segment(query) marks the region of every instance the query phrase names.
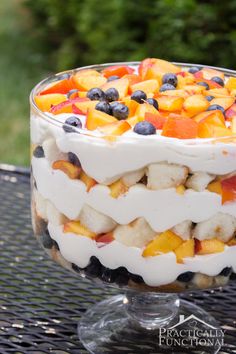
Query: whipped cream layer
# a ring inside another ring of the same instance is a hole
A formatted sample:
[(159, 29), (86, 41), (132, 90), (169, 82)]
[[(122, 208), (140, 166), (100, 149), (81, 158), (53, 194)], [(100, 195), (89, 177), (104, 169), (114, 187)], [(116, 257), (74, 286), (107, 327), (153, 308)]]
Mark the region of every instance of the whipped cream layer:
[[(222, 142), (214, 143), (206, 139), (181, 140), (172, 138), (168, 138), (157, 135), (144, 136), (129, 132), (119, 137), (113, 142), (103, 139), (98, 131), (90, 132), (83, 129), (80, 133), (65, 133), (62, 128), (62, 124), (70, 114), (62, 114), (55, 116), (44, 118), (39, 117), (38, 115), (32, 114), (31, 119), (31, 138), (33, 144), (41, 144), (46, 139), (53, 136), (60, 151), (66, 153), (71, 151), (79, 157), (84, 171), (98, 182), (102, 184), (110, 184), (126, 173), (132, 171), (142, 168), (151, 163), (155, 163), (165, 161), (169, 163), (174, 163), (186, 166), (193, 172), (202, 171), (214, 174), (221, 175), (231, 173), (236, 170), (236, 143), (224, 143), (222, 137)], [(85, 116), (78, 116), (82, 121), (84, 127)]]
[(162, 190), (150, 190), (140, 184), (130, 187), (129, 191), (124, 195), (116, 199), (110, 196), (110, 188), (104, 185), (96, 185), (87, 193), (85, 184), (82, 181), (69, 179), (67, 175), (61, 171), (52, 169), (48, 161), (44, 158), (38, 158), (32, 157), (32, 164), (33, 175), (36, 181), (39, 193), (46, 199), (52, 202), (59, 211), (67, 217), (72, 220), (78, 219), (81, 210), (84, 204), (88, 204), (96, 210), (104, 214), (109, 216), (119, 224), (127, 224), (139, 217), (144, 217), (155, 232), (161, 232), (171, 228), (185, 220), (190, 220), (196, 223), (206, 220), (219, 212), (232, 215), (236, 217), (236, 203), (221, 204), (221, 198), (218, 194), (207, 191), (199, 192), (188, 190), (183, 195), (179, 195), (174, 188)]
[(138, 248), (125, 246), (115, 241), (106, 245), (98, 244), (94, 241), (86, 237), (68, 233), (64, 234), (62, 226), (56, 226), (49, 223), (48, 228), (51, 236), (58, 244), (61, 252), (64, 258), (82, 268), (86, 267), (89, 263), (91, 256), (96, 256), (103, 265), (108, 268), (115, 269), (121, 266), (125, 267), (132, 273), (142, 276), (146, 284), (150, 286), (159, 286), (171, 283), (181, 274), (187, 271), (198, 272), (211, 276), (215, 276), (221, 272), (223, 268), (232, 266), (235, 273), (236, 271), (236, 246), (226, 247), (224, 252), (201, 256), (196, 256), (193, 258), (185, 258), (185, 264), (180, 264), (176, 263), (176, 258), (173, 252), (153, 257), (146, 258), (142, 257), (142, 250)]

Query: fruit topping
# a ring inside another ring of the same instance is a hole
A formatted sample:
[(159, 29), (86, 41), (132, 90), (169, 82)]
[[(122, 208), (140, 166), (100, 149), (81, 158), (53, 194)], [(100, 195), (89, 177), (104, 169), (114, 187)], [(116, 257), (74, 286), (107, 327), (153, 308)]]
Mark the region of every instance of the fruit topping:
[(204, 81), (199, 81), (201, 82), (197, 82), (197, 85), (202, 86), (207, 90), (209, 90), (210, 87), (209, 87), (208, 83)]
[(171, 85), (173, 84), (166, 83), (161, 86), (159, 91), (162, 92), (170, 90), (175, 90), (176, 89), (175, 86)]
[(141, 104), (144, 103), (144, 102), (147, 98), (147, 96), (145, 92), (141, 90), (136, 90), (138, 91), (134, 91), (131, 96), (131, 100), (133, 100)]
[(117, 101), (118, 101), (119, 97), (119, 93), (117, 89), (116, 88), (112, 88), (112, 87), (108, 89), (105, 92), (105, 98), (108, 102)]
[(176, 88), (178, 83), (178, 79), (176, 75), (172, 73), (168, 73), (164, 75), (163, 75), (162, 79), (162, 83), (165, 84), (169, 84), (175, 87)]
[(87, 97), (91, 100), (104, 100), (105, 98), (105, 93), (99, 88), (91, 88), (87, 93)]
[(86, 123), (86, 128), (89, 130), (94, 130), (101, 126), (111, 123), (116, 122), (117, 120), (117, 119), (107, 114), (96, 109), (88, 109)]
[(166, 253), (173, 251), (179, 247), (183, 242), (183, 240), (178, 236), (171, 231), (168, 230), (156, 236), (153, 241), (152, 241), (147, 245), (142, 253), (143, 257), (148, 257), (160, 255)]
[(130, 124), (126, 121), (125, 120), (121, 120), (121, 121), (114, 122), (103, 126), (98, 128), (99, 130), (99, 131), (103, 132), (107, 136), (111, 135), (112, 136), (119, 136), (123, 134), (131, 128)]
[(60, 170), (65, 173), (66, 173), (69, 178), (74, 179), (78, 179), (80, 176), (81, 171), (81, 167), (79, 167), (75, 165), (68, 161), (62, 160), (58, 160), (54, 162), (53, 161), (52, 168), (55, 170)]
[(146, 102), (151, 105), (158, 110), (159, 107), (158, 104), (157, 100), (153, 98), (147, 98)]
[(197, 137), (198, 133), (198, 124), (193, 120), (189, 118), (178, 117), (174, 117), (170, 116), (167, 120), (163, 127), (162, 134), (163, 136), (176, 138), (183, 139), (192, 139)]
[(210, 79), (215, 82), (221, 86), (224, 87), (224, 81), (221, 77), (217, 76), (215, 76)]
[(214, 98), (214, 96), (208, 95), (204, 97), (208, 100), (206, 101), (210, 101), (208, 102), (212, 101)]
[(114, 75), (118, 77), (119, 78), (127, 74), (132, 74), (134, 71), (134, 69), (126, 65), (113, 65), (115, 66), (111, 66), (103, 70), (103, 75), (107, 78), (114, 76)]
[(65, 132), (69, 133), (73, 132), (77, 132), (76, 131), (73, 127), (75, 127), (79, 129), (83, 128), (82, 127), (82, 124), (79, 118), (75, 116), (72, 116), (66, 119), (64, 125), (63, 123), (63, 128)]
[(225, 111), (225, 109), (221, 106), (217, 104), (213, 104), (215, 105), (210, 105), (207, 109), (207, 111), (218, 110), (220, 110), (223, 114)]
[(69, 162), (78, 167), (81, 167), (81, 164), (79, 159), (77, 155), (76, 154), (72, 152), (68, 152), (68, 158)]
[(138, 122), (134, 127), (133, 131), (138, 134), (141, 135), (152, 135), (156, 134), (156, 129), (154, 125), (148, 121), (141, 121), (143, 122)]
[(121, 103), (115, 102), (111, 107), (112, 115), (119, 120), (122, 120), (127, 118), (129, 114), (129, 108), (125, 105)]
[(199, 67), (193, 66), (195, 67), (191, 67), (188, 71), (189, 73), (193, 74), (197, 73), (200, 69)]
[(111, 76), (107, 79), (108, 82), (119, 79), (119, 76), (115, 75)]
[(96, 110), (103, 112), (107, 114), (111, 114), (112, 112), (112, 110), (110, 104), (105, 101), (100, 101), (102, 102), (98, 102), (95, 107)]

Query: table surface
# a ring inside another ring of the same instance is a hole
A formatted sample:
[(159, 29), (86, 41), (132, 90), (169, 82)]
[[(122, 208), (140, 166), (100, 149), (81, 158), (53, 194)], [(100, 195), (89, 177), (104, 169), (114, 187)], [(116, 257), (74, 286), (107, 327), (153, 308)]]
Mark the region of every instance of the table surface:
[[(81, 315), (93, 304), (112, 294), (117, 294), (117, 290), (106, 288), (101, 288), (84, 280), (53, 263), (45, 254), (38, 244), (33, 235), (30, 217), (30, 195), (29, 170), (0, 165), (0, 270), (1, 274), (0, 283), (0, 353), (33, 354), (53, 353), (58, 354), (83, 354), (87, 353), (78, 339), (76, 328)], [(182, 297), (201, 306), (215, 317), (226, 331), (225, 344), (220, 353), (236, 353), (236, 285), (231, 285), (215, 291), (207, 291), (188, 293)], [(119, 353), (132, 354), (144, 353), (149, 354), (160, 354), (149, 344), (142, 347), (142, 337), (131, 351), (122, 346), (122, 349), (111, 343), (110, 348), (106, 353), (119, 354)]]

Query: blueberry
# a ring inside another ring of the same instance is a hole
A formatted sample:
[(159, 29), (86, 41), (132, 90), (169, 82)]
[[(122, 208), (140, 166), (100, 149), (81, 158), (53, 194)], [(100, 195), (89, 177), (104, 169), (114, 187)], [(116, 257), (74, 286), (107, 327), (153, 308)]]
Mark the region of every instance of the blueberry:
[(102, 102), (98, 102), (95, 107), (95, 109), (103, 112), (107, 114), (111, 114), (112, 111), (111, 108), (110, 104), (105, 101), (100, 101)]
[(186, 282), (186, 283), (191, 281), (193, 279), (194, 275), (194, 273), (190, 271), (183, 273), (178, 276), (177, 280), (181, 282)]
[(105, 91), (105, 98), (108, 102), (117, 101), (119, 98), (119, 93), (117, 89), (115, 88), (109, 88), (109, 89)]
[(225, 111), (223, 107), (217, 104), (213, 104), (215, 105), (210, 105), (207, 110), (208, 111), (214, 110), (218, 110), (222, 111), (223, 114)]
[(116, 275), (116, 271), (105, 267), (103, 267), (102, 274), (101, 273), (101, 278), (104, 282), (113, 283), (115, 282)]
[(222, 86), (223, 88), (224, 86), (224, 80), (221, 78), (217, 76), (214, 77), (213, 78), (212, 76), (211, 81), (213, 81)]
[(76, 272), (81, 273), (82, 269), (75, 264), (73, 262), (71, 265), (73, 270)]
[(90, 264), (85, 268), (84, 267), (85, 274), (89, 276), (95, 278), (101, 275), (101, 272), (103, 267), (99, 260), (94, 256), (92, 256), (90, 260)]
[(227, 277), (231, 274), (232, 270), (232, 268), (230, 267), (225, 267), (219, 274), (220, 276), (224, 276)]
[(123, 120), (127, 118), (129, 114), (129, 108), (125, 105), (121, 103), (116, 103), (110, 107), (112, 107), (112, 115), (119, 120)]
[(155, 106), (153, 107), (156, 108), (158, 110), (159, 107), (158, 104), (157, 100), (153, 98), (149, 98), (145, 101), (151, 105)]
[(44, 151), (42, 146), (38, 146), (34, 149), (33, 154), (33, 156), (37, 158), (44, 158), (45, 156)]
[(70, 90), (67, 94), (67, 98), (70, 99), (71, 95), (74, 95), (72, 94), (76, 93), (80, 91), (77, 89), (74, 89)]
[(194, 74), (199, 71), (201, 70), (201, 69), (195, 66), (191, 67), (188, 71), (189, 73)]
[(112, 75), (114, 76), (110, 76), (107, 80), (108, 82), (113, 81), (119, 79), (120, 79), (120, 77), (116, 75)]
[(175, 74), (171, 73), (168, 73), (164, 75), (162, 79), (162, 83), (165, 84), (170, 84), (174, 86), (175, 87), (177, 86), (178, 80), (177, 76)]
[(142, 277), (140, 275), (132, 274), (130, 272), (130, 278), (133, 282), (138, 283), (140, 284), (144, 282)]
[(122, 286), (127, 285), (129, 280), (129, 273), (125, 267), (118, 267), (120, 268), (116, 269), (116, 280), (115, 278), (116, 283)]
[(69, 162), (70, 162), (74, 165), (78, 167), (81, 167), (81, 164), (79, 159), (76, 154), (75, 154), (71, 152), (68, 153), (68, 158)]
[(80, 129), (82, 128), (82, 124), (79, 118), (75, 116), (70, 116), (72, 117), (67, 118), (64, 125), (63, 126), (64, 131), (68, 133), (73, 132), (77, 131), (76, 130), (72, 128), (75, 127)]
[(164, 84), (161, 86), (159, 91), (162, 92), (169, 90), (175, 90), (175, 86), (171, 85), (173, 84), (165, 83), (167, 84)]
[(209, 95), (204, 97), (208, 100), (206, 101), (209, 101), (210, 102), (213, 98), (214, 100), (214, 96)]
[(144, 102), (147, 98), (147, 96), (145, 92), (141, 90), (136, 90), (138, 91), (133, 92), (131, 96), (131, 99), (141, 104), (144, 103)]
[(55, 242), (51, 237), (48, 231), (48, 230), (47, 228), (43, 234), (42, 233), (41, 240), (42, 244), (44, 248), (49, 249), (50, 249), (54, 246), (54, 242)]
[(91, 100), (103, 100), (105, 99), (105, 95), (103, 91), (99, 88), (94, 88), (90, 89), (87, 93), (87, 97)]
[(206, 82), (202, 81), (200, 82), (199, 82), (196, 84), (202, 86), (206, 88), (206, 90), (209, 90), (209, 86)]
[(147, 121), (142, 121), (135, 124), (133, 131), (138, 134), (143, 135), (151, 135), (156, 134), (156, 127), (155, 129), (154, 125)]

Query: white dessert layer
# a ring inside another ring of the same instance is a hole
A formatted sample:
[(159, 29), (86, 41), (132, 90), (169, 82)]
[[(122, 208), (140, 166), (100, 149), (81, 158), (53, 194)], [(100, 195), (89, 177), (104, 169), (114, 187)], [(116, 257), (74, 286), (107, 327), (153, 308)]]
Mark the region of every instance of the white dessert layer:
[[(119, 224), (127, 224), (139, 217), (144, 217), (155, 232), (162, 232), (186, 220), (190, 220), (196, 223), (209, 219), (214, 215), (219, 212), (231, 215), (236, 217), (236, 203), (221, 204), (221, 198), (218, 194), (207, 191), (199, 192), (188, 190), (183, 195), (179, 195), (174, 188), (156, 191), (147, 189), (146, 187), (140, 184), (131, 187), (126, 194), (115, 199), (110, 196), (110, 191), (109, 187), (102, 185), (96, 185), (87, 194), (85, 185), (82, 181), (69, 179), (67, 175), (61, 171), (52, 169), (48, 161), (44, 158), (38, 158), (32, 157), (32, 164), (33, 175), (36, 181), (39, 193), (46, 199), (52, 202), (59, 211), (67, 217), (72, 220), (78, 219), (81, 210), (84, 204), (87, 204), (96, 210), (110, 217)], [(104, 168), (101, 164), (100, 169)]]
[(138, 248), (124, 246), (118, 242), (114, 241), (106, 245), (96, 244), (96, 242), (86, 237), (63, 232), (63, 227), (49, 223), (48, 227), (50, 235), (58, 244), (61, 252), (64, 258), (82, 268), (88, 265), (91, 256), (96, 256), (105, 267), (115, 269), (121, 266), (125, 267), (132, 273), (142, 276), (146, 284), (150, 286), (159, 286), (171, 283), (181, 274), (187, 271), (200, 272), (210, 276), (216, 276), (226, 267), (233, 267), (234, 272), (236, 272), (236, 246), (226, 247), (224, 252), (201, 256), (196, 256), (193, 258), (185, 258), (185, 264), (180, 264), (176, 263), (176, 258), (173, 252), (158, 256), (146, 258), (142, 257), (142, 250)]
[[(110, 142), (100, 137), (98, 132), (90, 132), (83, 129), (82, 134), (74, 133), (65, 133), (62, 128), (62, 124), (70, 114), (63, 114), (43, 119), (38, 116), (31, 115), (31, 135), (32, 143), (37, 144), (42, 144), (45, 139), (50, 137), (54, 137), (57, 145), (62, 152), (66, 153), (71, 151), (78, 156), (85, 172), (101, 184), (109, 184), (123, 175), (128, 172), (137, 170), (151, 163), (165, 161), (186, 166), (193, 172), (200, 171), (219, 175), (223, 175), (235, 171), (236, 147), (236, 143), (212, 143), (205, 139), (181, 140), (172, 138), (168, 138), (156, 135), (144, 136), (136, 134), (131, 131), (126, 133), (114, 142)], [(84, 124), (85, 117), (80, 117)], [(93, 134), (96, 136), (90, 136), (85, 134)]]

